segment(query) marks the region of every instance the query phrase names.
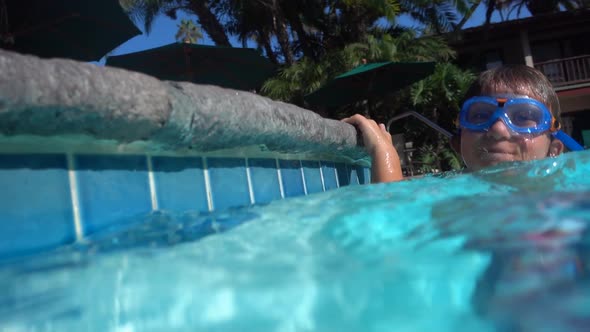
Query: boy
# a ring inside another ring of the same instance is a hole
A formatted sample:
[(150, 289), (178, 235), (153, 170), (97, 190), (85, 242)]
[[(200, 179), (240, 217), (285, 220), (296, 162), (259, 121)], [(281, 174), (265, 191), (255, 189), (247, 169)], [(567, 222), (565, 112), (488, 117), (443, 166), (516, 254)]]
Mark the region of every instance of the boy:
[[(453, 147), (462, 157), (468, 170), (474, 171), (504, 162), (533, 160), (560, 155), (564, 150), (564, 142), (570, 150), (580, 150), (580, 146), (560, 130), (560, 114), (557, 96), (547, 78), (534, 68), (519, 65), (500, 67), (483, 72), (468, 90), (459, 117), (460, 134), (452, 142)], [(582, 261), (583, 256), (571, 248), (570, 242), (580, 241), (585, 231), (583, 227), (571, 231), (564, 222), (563, 227), (553, 226), (548, 229), (533, 229), (522, 238), (511, 239), (520, 246), (498, 249), (473, 239), (466, 243), (466, 247), (492, 253), (492, 260), (477, 286), (473, 299), (473, 305), (480, 315), (493, 319), (494, 326), (503, 331), (527, 331), (539, 330), (540, 324), (553, 323), (547, 330), (555, 326), (570, 328), (580, 323), (571, 319), (572, 310), (555, 314), (554, 309), (560, 307), (561, 302), (554, 304), (552, 300), (557, 298), (565, 302), (578, 299), (575, 292), (582, 288), (574, 282), (587, 272)], [(372, 159), (372, 182), (398, 181), (403, 178), (398, 155), (384, 126), (357, 114), (342, 121), (355, 125), (362, 133), (365, 146)], [(553, 307), (548, 319), (538, 316), (548, 304)], [(508, 231), (502, 236), (511, 236)]]
[[(462, 157), (468, 170), (474, 171), (504, 162), (533, 160), (561, 154), (564, 149), (564, 141), (571, 150), (577, 150), (581, 147), (560, 130), (560, 113), (558, 99), (549, 80), (538, 70), (524, 65), (512, 65), (500, 67), (483, 72), (468, 90), (459, 118), (460, 128), (460, 135), (452, 140), (453, 147)], [(372, 182), (391, 182), (403, 179), (399, 157), (391, 141), (391, 136), (383, 126), (358, 114), (342, 120), (356, 126), (362, 133), (365, 146), (372, 159)]]

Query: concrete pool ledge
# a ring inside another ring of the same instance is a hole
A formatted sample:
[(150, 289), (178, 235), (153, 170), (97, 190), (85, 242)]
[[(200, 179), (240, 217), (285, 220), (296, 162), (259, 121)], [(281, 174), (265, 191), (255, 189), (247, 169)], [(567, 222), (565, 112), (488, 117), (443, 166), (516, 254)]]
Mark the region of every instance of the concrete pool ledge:
[(211, 214), (215, 219), (215, 212), (271, 203), (278, 200), (321, 193), (343, 187), (370, 183), (370, 161), (358, 143), (355, 129), (351, 125), (323, 118), (313, 112), (251, 93), (189, 83), (165, 82), (142, 74), (63, 59), (47, 60), (0, 50), (0, 188), (0, 261), (34, 253), (77, 242), (84, 243), (95, 234), (149, 219), (152, 214), (164, 211), (174, 214), (190, 213)]
[(252, 93), (184, 82), (166, 82), (143, 74), (64, 59), (46, 59), (0, 50), (0, 140), (4, 149), (31, 150), (70, 150), (61, 152), (154, 153), (167, 154), (215, 153), (245, 149), (255, 149), (259, 154), (272, 153), (284, 153), (317, 156), (325, 158), (353, 160), (367, 160), (367, 155), (359, 145), (356, 132), (352, 126), (338, 121), (323, 118), (315, 113), (290, 104), (274, 101)]

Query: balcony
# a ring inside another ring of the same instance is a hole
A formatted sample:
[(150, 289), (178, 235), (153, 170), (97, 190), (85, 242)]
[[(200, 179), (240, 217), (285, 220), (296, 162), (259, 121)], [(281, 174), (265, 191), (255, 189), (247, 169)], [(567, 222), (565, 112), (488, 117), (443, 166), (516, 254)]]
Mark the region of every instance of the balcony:
[(533, 66), (545, 74), (553, 84), (556, 87), (590, 82), (590, 55), (583, 55), (574, 57), (560, 59), (537, 63)]

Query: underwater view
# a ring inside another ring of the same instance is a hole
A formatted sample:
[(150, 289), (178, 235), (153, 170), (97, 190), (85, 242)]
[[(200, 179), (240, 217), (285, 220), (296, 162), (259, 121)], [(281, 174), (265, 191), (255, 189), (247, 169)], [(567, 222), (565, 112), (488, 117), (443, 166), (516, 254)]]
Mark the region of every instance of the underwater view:
[(387, 184), (350, 186), (323, 193), (256, 206), (209, 213), (159, 211), (128, 220), (120, 226), (97, 233), (80, 243), (32, 256), (5, 261), (0, 266), (0, 331), (393, 331), (587, 331), (590, 324), (590, 176), (590, 152), (579, 152), (534, 162), (510, 164), (471, 174), (452, 173)]

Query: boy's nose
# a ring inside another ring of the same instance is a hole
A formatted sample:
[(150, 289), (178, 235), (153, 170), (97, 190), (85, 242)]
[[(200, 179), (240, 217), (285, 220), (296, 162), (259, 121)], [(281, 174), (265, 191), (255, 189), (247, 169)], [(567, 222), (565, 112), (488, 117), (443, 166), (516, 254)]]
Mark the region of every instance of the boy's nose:
[(497, 119), (493, 125), (492, 125), (487, 133), (487, 135), (496, 139), (510, 138), (511, 134), (509, 129), (506, 125), (501, 119)]

